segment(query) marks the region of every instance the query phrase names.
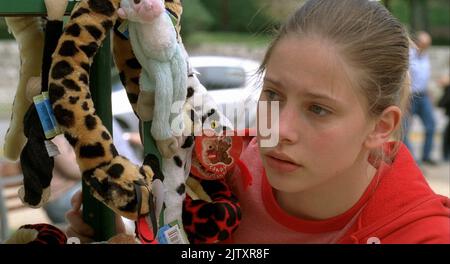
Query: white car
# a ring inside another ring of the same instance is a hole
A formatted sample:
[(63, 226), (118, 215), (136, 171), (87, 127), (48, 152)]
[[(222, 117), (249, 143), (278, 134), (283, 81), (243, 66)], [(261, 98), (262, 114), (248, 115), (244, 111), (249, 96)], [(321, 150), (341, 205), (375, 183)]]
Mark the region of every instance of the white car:
[[(219, 109), (224, 113), (235, 127), (239, 129), (246, 127), (254, 127), (256, 124), (256, 105), (260, 92), (260, 77), (257, 73), (260, 63), (256, 61), (252, 60), (233, 57), (211, 56), (191, 56), (189, 62), (192, 67), (199, 73), (198, 78), (218, 105)], [(112, 102), (112, 106), (113, 115), (126, 130), (138, 131), (138, 122), (128, 101), (126, 93), (119, 81), (113, 85)]]
[(259, 62), (252, 60), (233, 57), (211, 56), (195, 56), (190, 58), (190, 62), (195, 70), (199, 73), (198, 78), (218, 105), (219, 108), (227, 117), (236, 128), (254, 127), (256, 124), (256, 103), (259, 97), (260, 91), (260, 80), (261, 76), (257, 73), (260, 66)]

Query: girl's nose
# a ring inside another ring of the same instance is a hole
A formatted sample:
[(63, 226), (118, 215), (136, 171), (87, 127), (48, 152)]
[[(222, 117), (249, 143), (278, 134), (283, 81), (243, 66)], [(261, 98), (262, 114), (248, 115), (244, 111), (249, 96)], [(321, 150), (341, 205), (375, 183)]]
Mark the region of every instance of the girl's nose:
[(299, 138), (298, 131), (297, 126), (298, 128), (299, 122), (298, 114), (295, 109), (287, 105), (280, 109), (279, 122), (279, 139), (280, 143), (289, 144), (293, 144), (297, 142)]

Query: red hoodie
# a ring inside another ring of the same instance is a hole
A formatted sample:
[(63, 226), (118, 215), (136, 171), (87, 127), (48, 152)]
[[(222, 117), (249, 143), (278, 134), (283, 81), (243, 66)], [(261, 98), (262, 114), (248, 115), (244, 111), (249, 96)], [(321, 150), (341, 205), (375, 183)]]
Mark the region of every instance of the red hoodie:
[[(241, 156), (242, 163), (234, 178), (239, 184), (235, 184), (242, 208), (242, 221), (238, 229), (233, 236), (233, 243), (383, 243), (450, 243), (450, 216), (449, 199), (433, 193), (406, 147), (402, 144), (393, 163), (380, 169), (358, 202), (351, 208), (342, 214), (330, 219), (315, 221), (301, 219), (288, 214), (278, 206), (266, 177), (259, 154), (259, 150), (255, 137), (245, 149)], [(248, 187), (246, 183), (251, 182)]]

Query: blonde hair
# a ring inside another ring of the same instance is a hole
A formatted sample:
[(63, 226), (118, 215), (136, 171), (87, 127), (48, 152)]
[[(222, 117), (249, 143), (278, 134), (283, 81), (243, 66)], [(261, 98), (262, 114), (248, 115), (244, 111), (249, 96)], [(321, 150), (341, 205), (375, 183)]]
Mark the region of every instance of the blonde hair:
[[(410, 41), (407, 32), (401, 23), (389, 13), (387, 9), (376, 1), (364, 0), (309, 0), (289, 18), (287, 22), (282, 27), (267, 51), (259, 71), (263, 73), (274, 48), (281, 39), (287, 36), (308, 37), (320, 37), (335, 45), (339, 54), (355, 73), (354, 84), (366, 98), (368, 106), (367, 112), (370, 117), (377, 117), (389, 106), (396, 105), (406, 114), (410, 95), (408, 68), (409, 64), (409, 49)], [(401, 124), (394, 136), (396, 140), (400, 140), (402, 135)]]

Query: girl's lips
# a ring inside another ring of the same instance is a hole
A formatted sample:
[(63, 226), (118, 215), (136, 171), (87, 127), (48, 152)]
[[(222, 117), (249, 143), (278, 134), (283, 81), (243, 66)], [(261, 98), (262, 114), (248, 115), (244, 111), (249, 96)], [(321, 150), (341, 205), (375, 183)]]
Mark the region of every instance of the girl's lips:
[(301, 166), (288, 161), (278, 159), (269, 155), (265, 155), (266, 161), (268, 166), (280, 172), (287, 173), (292, 172), (300, 168), (301, 168)]

